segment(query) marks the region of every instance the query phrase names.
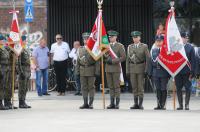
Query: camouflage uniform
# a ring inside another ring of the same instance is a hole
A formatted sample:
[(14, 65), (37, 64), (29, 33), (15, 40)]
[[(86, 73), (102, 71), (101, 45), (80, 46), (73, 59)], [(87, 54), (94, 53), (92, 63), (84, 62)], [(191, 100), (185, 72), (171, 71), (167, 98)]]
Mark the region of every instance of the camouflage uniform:
[(27, 92), (29, 87), (30, 87), (29, 78), (30, 80), (30, 72), (31, 74), (30, 67), (30, 55), (27, 49), (23, 49), (22, 53), (21, 54), (18, 59), (18, 64), (17, 68), (19, 75), (19, 89), (18, 93), (19, 103), (19, 108), (32, 108), (25, 103), (26, 97)]
[(5, 93), (7, 86), (6, 88), (6, 83), (4, 82), (7, 82), (8, 72), (8, 66), (9, 60), (8, 62), (9, 58), (9, 52), (4, 48), (0, 48), (0, 70), (1, 68), (0, 75), (0, 108), (1, 110), (5, 110), (9, 108), (4, 106), (3, 107), (2, 100), (6, 99), (5, 98)]
[(9, 53), (8, 66), (8, 73), (6, 85), (5, 97), (4, 104), (6, 106), (10, 108), (8, 109), (12, 109), (12, 108), (16, 109), (18, 107), (12, 107), (11, 101), (12, 95), (12, 78), (13, 80), (12, 75), (13, 69), (12, 71), (13, 67), (12, 68), (13, 64), (13, 54), (15, 54), (10, 48), (6, 47), (7, 52)]

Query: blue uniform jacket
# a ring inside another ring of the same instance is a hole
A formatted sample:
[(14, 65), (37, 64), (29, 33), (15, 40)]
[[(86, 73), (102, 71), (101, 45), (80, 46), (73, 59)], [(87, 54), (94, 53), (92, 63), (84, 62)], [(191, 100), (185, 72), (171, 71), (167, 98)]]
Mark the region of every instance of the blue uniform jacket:
[(194, 47), (190, 44), (188, 42), (187, 45), (186, 43), (184, 47), (185, 49), (186, 55), (188, 59), (188, 62), (189, 60), (191, 67), (191, 71), (190, 69), (187, 64), (178, 74), (191, 74), (189, 73), (194, 74), (195, 74), (195, 70), (196, 60)]
[(170, 77), (169, 73), (160, 65), (156, 59), (158, 56), (160, 52), (161, 51), (157, 48), (153, 48), (155, 49), (152, 49), (151, 59), (150, 60), (148, 68), (148, 75), (155, 77)]
[(196, 65), (195, 70), (195, 74), (200, 75), (200, 48), (198, 47), (195, 55), (196, 59)]

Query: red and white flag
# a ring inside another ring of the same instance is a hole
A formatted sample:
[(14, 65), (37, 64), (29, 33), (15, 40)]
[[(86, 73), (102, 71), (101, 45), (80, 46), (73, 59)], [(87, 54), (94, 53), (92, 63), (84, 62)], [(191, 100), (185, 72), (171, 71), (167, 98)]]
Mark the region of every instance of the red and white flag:
[(91, 33), (89, 39), (88, 39), (86, 48), (91, 55), (95, 60), (98, 60), (107, 50), (106, 51), (107, 47), (108, 49), (109, 43), (106, 31), (102, 18), (102, 10), (100, 10), (97, 17)]
[(164, 42), (161, 49), (160, 53), (158, 57), (158, 61), (168, 72), (172, 77), (175, 77), (183, 68), (187, 63), (188, 61), (185, 51), (183, 42), (179, 31), (176, 22), (175, 17), (175, 13), (172, 11), (170, 11), (167, 19), (165, 28), (166, 30), (166, 34), (164, 38)]
[(13, 14), (13, 18), (12, 20), (10, 34), (8, 40), (9, 44), (10, 43), (9, 47), (12, 48), (17, 55), (21, 55), (20, 54), (23, 48), (20, 41), (21, 37), (20, 36), (19, 24), (18, 22), (17, 13), (19, 13), (19, 11), (15, 11), (15, 10), (9, 12)]

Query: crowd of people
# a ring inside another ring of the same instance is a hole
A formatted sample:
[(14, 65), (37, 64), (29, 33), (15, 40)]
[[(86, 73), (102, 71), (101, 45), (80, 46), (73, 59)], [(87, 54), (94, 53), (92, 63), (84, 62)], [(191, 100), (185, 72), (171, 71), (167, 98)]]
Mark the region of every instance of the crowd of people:
[[(1, 68), (0, 77), (0, 110), (16, 109), (17, 107), (13, 106), (11, 100), (13, 93), (12, 89), (13, 84), (11, 82), (13, 75), (13, 59), (16, 59), (16, 72), (19, 76), (18, 96), (19, 100), (19, 108), (30, 108), (32, 107), (26, 104), (26, 94), (29, 88), (34, 89), (35, 85), (38, 96), (46, 96), (50, 95), (48, 92), (48, 74), (49, 66), (52, 62), (55, 71), (58, 96), (65, 96), (66, 88), (66, 82), (67, 68), (69, 68), (69, 60), (72, 60), (76, 85), (76, 91), (75, 95), (83, 95), (83, 104), (79, 109), (93, 109), (93, 105), (95, 94), (95, 86), (94, 86), (96, 78), (100, 76), (100, 61), (95, 61), (87, 49), (87, 43), (90, 33), (86, 32), (82, 34), (83, 44), (85, 45), (81, 46), (80, 41), (74, 41), (73, 48), (71, 51), (68, 43), (63, 41), (63, 37), (60, 33), (55, 36), (56, 42), (52, 44), (50, 50), (47, 46), (47, 43), (45, 39), (41, 39), (39, 45), (30, 53), (25, 47), (19, 56), (15, 56), (13, 50), (5, 44), (6, 37), (0, 34), (0, 70)], [(117, 41), (119, 33), (113, 30), (108, 31), (108, 35), (110, 43), (110, 47), (117, 57), (113, 57), (108, 51), (104, 56), (105, 69), (107, 85), (109, 89), (110, 97), (110, 104), (107, 109), (120, 109), (120, 92), (121, 94), (120, 84), (121, 63), (126, 62), (126, 77), (130, 82), (134, 100), (134, 104), (129, 109), (144, 109), (143, 105), (144, 91), (144, 79), (146, 75), (151, 79), (156, 90), (157, 98), (157, 106), (153, 109), (158, 110), (166, 110), (167, 90), (167, 86), (170, 76), (166, 69), (158, 63), (157, 58), (164, 40), (165, 31), (163, 25), (159, 23), (159, 27), (156, 33), (155, 41), (149, 53), (148, 45), (143, 43), (141, 39), (142, 33), (139, 31), (135, 31), (131, 32), (132, 42), (125, 51), (124, 45)], [(200, 53), (200, 49), (193, 46), (189, 42), (189, 34), (186, 32), (182, 32), (181, 35), (187, 57), (190, 64), (191, 68), (187, 65), (175, 76), (175, 81), (179, 106), (177, 110), (184, 110), (183, 101), (183, 86), (185, 89), (185, 110), (189, 110), (189, 105), (191, 93), (191, 79), (200, 75), (200, 58), (198, 57)], [(26, 46), (26, 36), (21, 36), (22, 41)], [(31, 78), (31, 84), (29, 82)]]

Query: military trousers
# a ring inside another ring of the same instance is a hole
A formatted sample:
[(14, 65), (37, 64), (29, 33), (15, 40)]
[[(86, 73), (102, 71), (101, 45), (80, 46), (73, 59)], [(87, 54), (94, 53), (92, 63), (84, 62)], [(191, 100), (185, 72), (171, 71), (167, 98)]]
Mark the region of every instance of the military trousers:
[(143, 97), (144, 95), (144, 74), (142, 73), (131, 73), (130, 75), (130, 79), (132, 87), (132, 90), (134, 97)]
[(93, 76), (80, 76), (81, 87), (83, 98), (85, 98), (89, 96), (90, 97), (94, 97), (95, 93), (95, 86), (94, 85), (95, 81), (95, 77)]
[(157, 90), (161, 90), (162, 91), (167, 90), (167, 84), (169, 79), (167, 78), (169, 77), (153, 77), (153, 81), (154, 85)]
[[(12, 77), (12, 70), (11, 70), (12, 67), (7, 68), (10, 70), (8, 70), (8, 76), (7, 75), (6, 90), (5, 90), (5, 98), (6, 100), (10, 100), (12, 98), (12, 81), (13, 81), (13, 77)], [(15, 85), (18, 85), (15, 83)], [(16, 77), (16, 74), (15, 74)], [(15, 79), (15, 80), (17, 80)], [(15, 81), (16, 82), (16, 81)]]
[(183, 86), (185, 87), (186, 92), (191, 92), (191, 85), (192, 85), (190, 80), (189, 79), (189, 74), (179, 74), (175, 76), (175, 83), (177, 91), (178, 92), (182, 92)]
[(0, 74), (1, 74), (0, 77), (0, 100), (4, 100), (5, 99), (5, 95), (6, 89), (9, 87), (6, 87), (6, 83), (8, 78), (8, 69), (7, 65), (1, 65)]
[(120, 73), (116, 72), (112, 72), (111, 74), (111, 72), (107, 72), (106, 74), (107, 84), (110, 90), (110, 95), (112, 98), (119, 97), (120, 97), (120, 90), (121, 92), (120, 85)]
[(18, 96), (19, 100), (25, 100), (26, 99), (26, 95), (28, 90), (30, 87), (30, 67), (28, 66), (29, 67), (24, 66), (23, 68), (22, 66), (23, 72), (23, 73), (24, 74), (20, 73), (19, 78), (19, 83)]

